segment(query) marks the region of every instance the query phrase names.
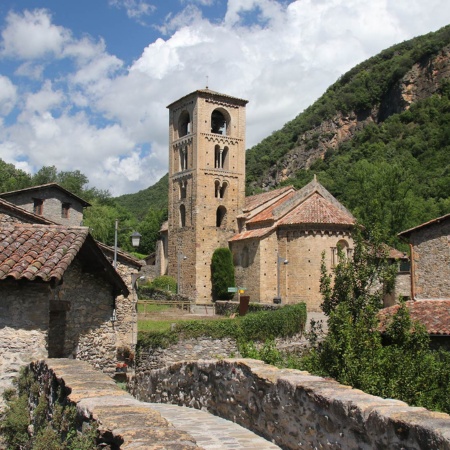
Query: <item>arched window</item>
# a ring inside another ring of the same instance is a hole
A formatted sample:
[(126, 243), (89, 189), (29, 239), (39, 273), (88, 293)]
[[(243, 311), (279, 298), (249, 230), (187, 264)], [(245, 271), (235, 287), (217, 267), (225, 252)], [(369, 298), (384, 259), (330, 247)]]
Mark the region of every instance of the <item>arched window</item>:
[(184, 204), (180, 205), (180, 227), (185, 227), (186, 225), (186, 210)]
[(191, 125), (190, 116), (188, 112), (187, 111), (183, 111), (180, 115), (178, 122), (178, 137), (182, 137), (190, 133), (191, 133)]
[(331, 250), (332, 254), (331, 255), (331, 266), (334, 267), (339, 263), (339, 252), (342, 252), (344, 258), (350, 258), (352, 255), (352, 249), (349, 248), (349, 245), (347, 241), (342, 239), (337, 242), (336, 247), (332, 247)]
[(222, 110), (217, 109), (212, 112), (211, 117), (211, 133), (219, 134), (223, 135), (227, 135), (227, 130), (229, 123), (229, 116), (224, 109)]
[(222, 155), (222, 151), (219, 145), (217, 145), (215, 146), (214, 157), (214, 167), (217, 168), (221, 168)]
[(187, 147), (181, 147), (179, 150), (180, 170), (180, 171), (187, 170), (188, 166), (188, 151)]
[(228, 150), (229, 150), (227, 146), (223, 148), (222, 155), (222, 163), (221, 168), (226, 169), (228, 169)]
[(215, 182), (215, 198), (220, 198), (220, 182), (221, 181), (217, 180)]
[(225, 195), (228, 184), (227, 182), (223, 182), (221, 187), (220, 190), (219, 194), (220, 198), (225, 198)]
[(187, 181), (181, 181), (179, 186), (180, 188), (180, 199), (184, 199), (186, 198), (187, 186)]
[(225, 222), (226, 213), (226, 209), (224, 206), (220, 206), (217, 208), (216, 217), (216, 227), (221, 227), (223, 226)]

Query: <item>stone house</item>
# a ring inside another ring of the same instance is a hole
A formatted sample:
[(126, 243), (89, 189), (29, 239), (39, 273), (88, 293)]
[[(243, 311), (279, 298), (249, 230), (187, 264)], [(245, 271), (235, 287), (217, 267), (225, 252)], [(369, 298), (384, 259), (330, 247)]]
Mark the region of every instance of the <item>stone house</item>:
[(437, 299), (450, 299), (450, 214), (448, 214), (402, 232), (398, 236), (409, 241), (410, 248), (411, 270), (411, 284), (410, 289), (411, 293), (410, 297), (412, 300)]
[(84, 208), (90, 206), (89, 203), (55, 183), (46, 184), (4, 193), (0, 193), (0, 197), (27, 211), (36, 215), (41, 216), (61, 225), (76, 226), (82, 225)]
[(106, 372), (113, 373), (117, 359), (117, 349), (127, 337), (113, 319), (117, 295), (128, 296), (128, 288), (102, 252), (86, 227), (68, 227), (57, 225), (25, 224), (3, 224), (0, 228), (0, 347), (2, 351), (0, 359), (0, 386), (14, 376), (19, 367), (35, 358), (48, 357), (63, 357), (87, 360), (94, 366)]

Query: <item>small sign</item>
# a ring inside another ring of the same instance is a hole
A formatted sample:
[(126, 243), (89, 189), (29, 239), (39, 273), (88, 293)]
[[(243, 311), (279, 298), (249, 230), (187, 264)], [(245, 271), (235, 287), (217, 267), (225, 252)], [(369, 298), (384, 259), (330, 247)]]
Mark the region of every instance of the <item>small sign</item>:
[(228, 287), (228, 292), (231, 293), (235, 293), (239, 290), (235, 287)]

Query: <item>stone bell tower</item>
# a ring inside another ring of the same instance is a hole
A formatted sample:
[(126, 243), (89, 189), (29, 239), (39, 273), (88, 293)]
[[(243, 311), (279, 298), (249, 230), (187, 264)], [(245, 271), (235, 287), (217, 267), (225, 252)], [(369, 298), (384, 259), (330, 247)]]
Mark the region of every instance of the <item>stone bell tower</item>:
[(191, 298), (200, 303), (207, 303), (211, 301), (211, 260), (214, 249), (228, 246), (228, 240), (237, 230), (237, 217), (243, 210), (245, 199), (245, 107), (248, 101), (212, 91), (206, 88), (192, 92), (169, 105), (169, 168), (168, 235), (168, 274), (178, 280), (180, 293)]

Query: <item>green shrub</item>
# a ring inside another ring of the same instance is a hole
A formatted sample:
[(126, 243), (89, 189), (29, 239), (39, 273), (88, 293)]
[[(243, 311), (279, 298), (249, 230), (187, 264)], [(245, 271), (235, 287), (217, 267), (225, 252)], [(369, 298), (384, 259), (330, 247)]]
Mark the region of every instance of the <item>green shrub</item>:
[(219, 248), (214, 251), (212, 258), (211, 267), (212, 290), (213, 300), (229, 300), (233, 298), (234, 294), (227, 291), (229, 287), (234, 287), (235, 283), (233, 259), (231, 251), (227, 248)]
[(182, 337), (186, 339), (207, 336), (215, 339), (232, 338), (240, 342), (263, 341), (277, 337), (288, 337), (303, 331), (306, 320), (306, 305), (302, 304), (287, 305), (277, 310), (255, 312), (243, 317), (230, 318), (222, 320), (206, 321), (195, 320), (178, 322), (170, 332), (146, 332), (142, 331), (138, 333), (138, 349), (157, 348), (166, 348), (175, 343)]
[(164, 275), (162, 276), (157, 277), (151, 282), (150, 287), (156, 289), (168, 291), (174, 293), (178, 292), (177, 291), (177, 285), (176, 280), (172, 277)]

